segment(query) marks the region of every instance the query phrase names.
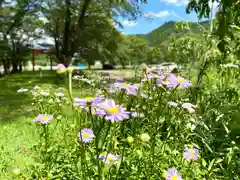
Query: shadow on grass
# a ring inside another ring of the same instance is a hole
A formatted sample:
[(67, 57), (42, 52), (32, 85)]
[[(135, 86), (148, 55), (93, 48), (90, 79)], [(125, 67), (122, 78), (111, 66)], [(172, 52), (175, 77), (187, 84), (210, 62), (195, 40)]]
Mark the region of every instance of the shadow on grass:
[(0, 78), (0, 123), (6, 122), (11, 119), (14, 120), (15, 118), (13, 117), (18, 117), (24, 115), (28, 112), (28, 107), (31, 102), (32, 96), (31, 98), (29, 93), (17, 93), (17, 90), (21, 88), (26, 88), (31, 89), (36, 85), (45, 85), (47, 84), (57, 86), (64, 86), (64, 82), (60, 82), (62, 81), (57, 77), (55, 71), (43, 71), (42, 76), (41, 78), (39, 72), (25, 72), (17, 74), (10, 75), (6, 77)]

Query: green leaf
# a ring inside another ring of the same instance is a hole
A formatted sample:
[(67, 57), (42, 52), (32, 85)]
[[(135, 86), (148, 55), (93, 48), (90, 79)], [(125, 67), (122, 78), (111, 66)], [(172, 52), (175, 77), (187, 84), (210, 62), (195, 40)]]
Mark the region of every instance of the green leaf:
[(218, 158), (215, 163), (218, 164), (222, 162), (224, 160), (220, 158)]
[(203, 159), (202, 158), (202, 163), (203, 167), (206, 167), (207, 166), (207, 162)]
[(224, 128), (227, 134), (229, 134), (230, 131), (229, 130), (225, 124), (226, 123), (222, 122)]
[(213, 159), (209, 164), (208, 170), (209, 172), (212, 168), (215, 162), (215, 159)]
[(240, 27), (235, 25), (230, 26), (240, 31)]

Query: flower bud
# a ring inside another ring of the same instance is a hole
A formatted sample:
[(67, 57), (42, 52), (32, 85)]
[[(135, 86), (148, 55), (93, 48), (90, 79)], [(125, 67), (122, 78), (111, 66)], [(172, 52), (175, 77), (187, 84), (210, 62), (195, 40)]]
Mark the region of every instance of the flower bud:
[(133, 143), (134, 139), (132, 136), (128, 136), (130, 137), (127, 137), (127, 141), (129, 144)]
[(19, 168), (15, 168), (12, 170), (12, 174), (15, 176), (19, 176), (20, 174), (21, 173)]
[(72, 71), (73, 73), (74, 67), (69, 67), (68, 66), (67, 71), (71, 73)]
[(71, 124), (70, 126), (71, 128), (75, 128), (75, 124)]
[(58, 68), (57, 72), (58, 74), (62, 74), (66, 72), (68, 69), (62, 64), (58, 64)]
[(140, 136), (141, 141), (146, 142), (148, 142), (150, 140), (150, 136), (146, 133), (142, 133)]
[(141, 150), (137, 150), (136, 152), (138, 156), (142, 157), (143, 155), (142, 151)]

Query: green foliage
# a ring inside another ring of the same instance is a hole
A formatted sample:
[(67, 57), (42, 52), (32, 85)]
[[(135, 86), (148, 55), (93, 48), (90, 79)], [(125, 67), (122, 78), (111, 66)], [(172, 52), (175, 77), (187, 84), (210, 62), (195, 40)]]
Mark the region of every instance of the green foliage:
[(36, 32), (36, 30), (39, 26), (38, 22), (35, 15), (36, 10), (35, 6), (37, 6), (40, 1), (35, 2), (31, 1), (24, 0), (20, 0), (14, 3), (7, 3), (1, 8), (0, 33), (2, 36), (0, 40), (1, 47), (0, 56), (0, 63), (3, 64), (5, 74), (9, 74), (10, 66), (12, 66), (12, 72), (14, 73), (22, 70), (22, 65), (23, 67), (28, 59), (25, 58), (29, 55), (30, 50), (29, 49), (29, 44), (31, 44), (31, 41), (42, 36), (41, 32)]
[[(169, 168), (176, 167), (183, 179), (217, 179), (221, 180), (227, 177), (231, 179), (240, 179), (238, 166), (240, 162), (238, 155), (239, 149), (238, 111), (240, 106), (239, 99), (240, 94), (238, 80), (239, 73), (237, 68), (221, 67), (220, 74), (216, 73), (216, 69), (211, 66), (211, 71), (207, 73), (202, 82), (201, 87), (197, 89), (193, 86), (188, 88), (168, 88), (163, 84), (159, 87), (155, 79), (145, 80), (140, 87), (140, 94), (129, 95), (127, 90), (123, 90), (113, 93), (103, 90), (107, 87), (98, 76), (91, 72), (87, 75), (89, 82), (94, 83), (94, 86), (86, 84), (86, 79), (77, 79), (82, 87), (91, 87), (91, 91), (83, 93), (79, 98), (102, 95), (107, 99), (112, 98), (118, 104), (130, 111), (136, 113), (128, 119), (120, 122), (106, 121), (103, 116), (98, 116), (92, 111), (81, 109), (77, 103), (73, 106), (67, 97), (60, 95), (64, 90), (43, 86), (29, 90), (33, 95), (32, 115), (25, 121), (29, 121), (38, 114), (49, 114), (54, 116), (46, 125), (33, 122), (30, 129), (37, 140), (27, 145), (29, 157), (21, 160), (22, 164), (12, 162), (12, 166), (20, 168), (19, 178), (47, 178), (51, 179), (62, 178), (71, 179), (75, 178), (84, 179), (101, 179), (105, 178), (118, 179), (138, 179), (142, 178), (157, 179), (165, 179), (164, 172)], [(197, 160), (187, 161), (184, 154), (184, 144), (188, 144), (189, 148), (193, 147), (199, 149), (199, 155)], [(85, 144), (78, 136), (78, 132), (84, 128), (91, 128), (95, 136), (91, 142)], [(103, 159), (96, 158), (99, 154), (103, 155), (109, 153), (117, 154), (121, 157), (109, 164), (105, 164)], [(198, 91), (197, 102), (192, 111), (182, 108), (182, 103), (191, 102), (196, 90)], [(169, 102), (175, 102), (179, 104), (177, 107), (171, 106)], [(30, 92), (22, 92), (17, 96), (24, 96)], [(131, 84), (122, 84), (123, 88)], [(141, 81), (134, 79), (135, 83)]]
[(232, 30), (232, 25), (240, 26), (239, 22), (240, 14), (239, 10), (240, 6), (239, 2), (236, 0), (231, 0), (227, 1), (221, 0), (220, 1), (200, 0), (201, 1), (192, 0), (189, 4), (187, 8), (187, 12), (190, 13), (191, 10), (194, 10), (198, 15), (200, 19), (204, 17), (210, 17), (210, 12), (212, 13), (214, 6), (213, 8), (213, 3), (217, 2), (218, 4), (217, 11), (215, 19), (216, 19), (216, 26), (213, 28), (215, 29), (214, 33), (220, 40), (218, 44), (218, 47), (223, 54), (227, 51), (228, 51), (228, 47), (231, 43), (231, 40), (235, 39), (234, 34)]
[[(170, 21), (166, 23), (165, 23), (158, 28), (145, 35), (137, 35), (138, 37), (149, 40), (148, 41), (149, 45), (159, 47), (163, 42), (168, 40), (172, 37), (177, 38), (185, 36), (195, 36), (199, 37), (204, 31), (205, 30), (209, 28), (209, 21), (200, 22), (198, 25), (198, 23), (182, 22), (178, 22)], [(179, 25), (183, 26), (180, 28), (175, 28), (179, 26)], [(186, 24), (189, 27), (187, 28), (186, 29)]]
[(146, 41), (143, 40), (138, 38), (137, 36), (126, 36), (122, 35), (122, 41), (120, 41), (118, 50), (117, 51), (117, 57), (116, 62), (120, 63), (123, 67), (127, 64), (128, 65), (138, 65), (142, 63), (143, 62), (147, 61), (147, 56), (150, 49), (149, 48)]

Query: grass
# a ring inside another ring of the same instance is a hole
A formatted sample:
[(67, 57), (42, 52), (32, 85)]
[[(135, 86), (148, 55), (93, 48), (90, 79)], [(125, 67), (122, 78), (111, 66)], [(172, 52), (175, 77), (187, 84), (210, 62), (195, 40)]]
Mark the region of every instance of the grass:
[[(1, 78), (0, 81), (1, 86), (0, 93), (0, 124), (1, 128), (0, 135), (0, 179), (5, 179), (12, 178), (10, 175), (12, 168), (17, 168), (24, 169), (27, 164), (32, 162), (32, 154), (29, 149), (35, 144), (37, 139), (34, 125), (31, 122), (34, 115), (31, 110), (32, 97), (30, 97), (29, 93), (17, 93), (17, 89), (24, 88), (32, 89), (35, 85), (44, 86), (63, 87), (63, 92), (67, 94), (67, 88), (66, 82), (62, 82), (56, 75), (55, 71), (43, 71), (41, 78), (38, 71), (34, 72), (27, 71), (22, 73), (10, 75), (6, 77)], [(73, 96), (80, 96), (84, 93), (88, 93), (90, 90), (85, 88), (80, 91), (78, 87), (78, 91), (74, 86), (73, 91)]]
[[(0, 91), (0, 95), (1, 99), (0, 104), (0, 113), (1, 111), (0, 120), (1, 127), (0, 136), (0, 175), (0, 179), (6, 179), (9, 177), (8, 172), (13, 168), (17, 166), (20, 168), (25, 161), (30, 162), (29, 157), (29, 152), (24, 152), (24, 148), (28, 148), (33, 145), (36, 139), (35, 137), (35, 133), (29, 120), (29, 116), (30, 104), (30, 97), (26, 95), (20, 94), (22, 95), (17, 94), (17, 90), (21, 88), (31, 88), (36, 84), (40, 85), (47, 84), (56, 85), (57, 82), (55, 73), (48, 71), (43, 73), (41, 79), (38, 72), (25, 72), (20, 74), (16, 74), (0, 79), (1, 88)], [(7, 174), (2, 173), (5, 171)]]
[(29, 111), (25, 108), (29, 105), (30, 101), (28, 96), (26, 95), (21, 95), (17, 94), (17, 90), (21, 88), (31, 88), (35, 85), (42, 85), (44, 84), (57, 85), (57, 81), (55, 73), (50, 71), (47, 71), (43, 73), (42, 77), (40, 77), (39, 72), (23, 72), (25, 73), (11, 75), (7, 77), (1, 78), (0, 81), (1, 86), (0, 93), (1, 100), (0, 103), (0, 113), (1, 111), (0, 123), (11, 120), (11, 119), (14, 120), (15, 118), (23, 115), (23, 112)]
[[(36, 141), (36, 136), (34, 128), (32, 122), (31, 124), (32, 119), (35, 115), (31, 113), (31, 104), (32, 98), (24, 93), (18, 94), (17, 90), (21, 88), (25, 88), (32, 89), (35, 85), (44, 86), (50, 85), (54, 87), (64, 87), (63, 92), (67, 94), (66, 84), (63, 82), (61, 82), (54, 71), (44, 71), (41, 78), (38, 72), (26, 72), (19, 74), (10, 75), (6, 77), (0, 79), (1, 88), (0, 91), (0, 124), (1, 128), (0, 135), (0, 179), (3, 180), (8, 179), (11, 168), (19, 167), (19, 168), (23, 169), (26, 164), (32, 161), (31, 158), (31, 152), (25, 152), (26, 150), (31, 148)], [(76, 96), (80, 95), (80, 93), (86, 93), (89, 91), (86, 89), (82, 92), (73, 89), (73, 94)]]
[[(103, 117), (99, 114), (72, 107), (69, 100), (64, 99), (61, 103), (57, 102), (55, 93), (60, 86), (64, 89), (60, 91), (67, 94), (67, 82), (58, 78), (54, 72), (44, 70), (42, 78), (37, 72), (27, 72), (0, 79), (1, 86), (0, 93), (3, 98), (1, 103), (0, 160), (0, 179), (13, 179), (12, 168), (18, 168), (22, 171), (18, 178), (33, 179), (87, 179), (105, 178), (114, 179), (166, 179), (162, 177), (165, 171), (172, 167), (176, 167), (183, 179), (223, 179), (227, 177), (231, 179), (239, 179), (239, 125), (239, 85), (237, 81), (238, 73), (234, 70), (224, 69), (220, 75), (215, 71), (207, 73), (199, 89), (191, 87), (183, 88), (166, 89), (164, 84), (157, 89), (154, 80), (144, 82), (140, 88), (144, 94), (129, 95), (127, 91), (119, 91), (112, 93), (104, 91), (109, 82), (103, 82), (97, 74), (91, 72), (85, 73), (93, 85), (77, 87), (80, 82), (73, 81), (73, 97), (96, 96), (97, 90), (103, 90), (100, 94), (104, 96), (105, 102), (110, 102), (109, 107), (104, 107), (102, 103), (97, 106), (92, 105), (93, 110), (102, 110), (106, 113)], [(115, 103), (124, 107), (130, 112), (137, 113), (133, 116), (128, 117), (122, 122), (111, 123), (106, 117), (117, 113)], [(20, 88), (31, 88), (36, 85), (40, 85), (44, 89), (49, 88), (50, 96), (37, 96), (32, 106), (31, 92), (21, 93), (15, 92)], [(83, 143), (81, 139), (77, 138), (79, 131), (85, 128), (92, 130), (95, 137), (87, 144)], [(54, 117), (47, 125), (32, 123), (32, 119), (38, 114), (48, 114)], [(105, 153), (120, 155), (115, 157), (114, 164), (104, 165), (105, 161), (98, 161), (95, 157), (99, 155), (104, 157)], [(187, 161), (183, 152), (195, 149), (199, 149), (200, 155), (195, 161)], [(178, 103), (177, 107), (169, 107), (169, 102)], [(195, 82), (196, 75), (191, 75), (190, 79)], [(187, 108), (192, 102), (191, 111)]]

